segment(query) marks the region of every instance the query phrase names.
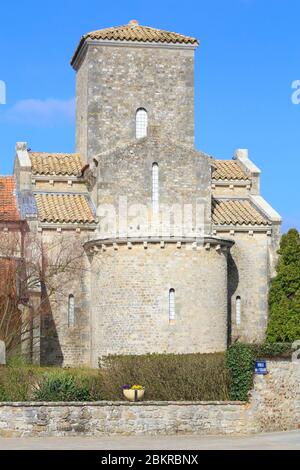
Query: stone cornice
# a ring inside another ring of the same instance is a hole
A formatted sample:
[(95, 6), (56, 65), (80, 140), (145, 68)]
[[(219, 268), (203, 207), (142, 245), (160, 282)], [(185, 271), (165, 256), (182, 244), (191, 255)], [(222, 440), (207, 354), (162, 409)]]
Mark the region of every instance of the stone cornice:
[(77, 71), (82, 63), (87, 52), (89, 46), (100, 47), (98, 46), (137, 48), (159, 48), (168, 49), (195, 50), (198, 46), (198, 44), (163, 43), (137, 42), (132, 41), (110, 40), (105, 40), (85, 39), (84, 43), (80, 43), (76, 50), (74, 55), (71, 60), (71, 64), (73, 68)]
[(86, 249), (90, 249), (94, 247), (101, 246), (125, 245), (150, 244), (161, 244), (194, 245), (195, 247), (208, 246), (208, 245), (223, 248), (231, 248), (235, 242), (229, 239), (223, 239), (211, 236), (207, 236), (203, 238), (199, 237), (142, 237), (138, 238), (138, 237), (115, 238), (101, 239), (102, 238), (90, 240), (84, 244)]

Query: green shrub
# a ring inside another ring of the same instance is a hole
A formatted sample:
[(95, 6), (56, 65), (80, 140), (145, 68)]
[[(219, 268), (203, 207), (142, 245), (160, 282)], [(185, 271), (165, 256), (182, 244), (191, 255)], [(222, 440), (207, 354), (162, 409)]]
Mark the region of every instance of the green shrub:
[(290, 358), (292, 353), (292, 347), (290, 343), (285, 344), (277, 343), (254, 345), (236, 343), (230, 347), (227, 353), (174, 355), (170, 354), (159, 354), (139, 356), (112, 356), (105, 359), (99, 370), (89, 369), (64, 369), (29, 366), (18, 361), (11, 362), (8, 367), (0, 367), (0, 401), (83, 401), (118, 400), (123, 399), (122, 392), (122, 386), (126, 384), (140, 384), (146, 387), (145, 400), (166, 401), (197, 400), (209, 401), (246, 400), (253, 385), (254, 359), (275, 358)]
[(8, 397), (5, 389), (3, 385), (1, 383), (0, 385), (0, 402), (6, 402), (8, 401)]
[(226, 363), (230, 376), (230, 400), (247, 401), (249, 392), (253, 386), (253, 377), (255, 361), (255, 350), (253, 346), (247, 344), (235, 343), (229, 347), (226, 356)]
[(40, 381), (35, 387), (34, 395), (34, 399), (38, 401), (52, 402), (71, 401), (91, 401), (91, 395), (89, 389), (88, 384), (78, 380), (73, 375), (54, 372), (45, 374)]
[(297, 229), (291, 229), (287, 234), (283, 235), (280, 245), (279, 256), (280, 254), (277, 270), (277, 275), (274, 279), (271, 284), (269, 296), (269, 319), (267, 331), (267, 340), (272, 343), (277, 342), (292, 342), (300, 338), (300, 237)]
[(229, 378), (225, 363), (225, 353), (219, 353), (215, 354), (189, 354), (185, 355), (163, 354), (158, 354), (135, 356), (110, 356), (101, 363), (101, 373), (103, 380), (103, 399), (111, 400), (122, 399), (122, 386), (126, 384), (142, 384), (145, 388), (145, 400), (167, 401), (194, 400), (210, 401), (215, 400), (226, 401), (229, 397)]
[(18, 402), (27, 401), (30, 394), (31, 387), (34, 380), (33, 373), (31, 369), (26, 367), (15, 367), (10, 365), (7, 367), (0, 367), (0, 391), (1, 397), (0, 401), (14, 401)]
[(274, 358), (281, 359), (291, 358), (293, 352), (292, 343), (264, 343), (260, 345), (252, 345), (255, 355), (256, 359), (265, 359), (270, 358), (270, 359)]
[(7, 367), (0, 368), (0, 401), (53, 401), (98, 401), (102, 399), (102, 379), (99, 370), (87, 369), (69, 369), (47, 368), (35, 366), (30, 366), (13, 362)]

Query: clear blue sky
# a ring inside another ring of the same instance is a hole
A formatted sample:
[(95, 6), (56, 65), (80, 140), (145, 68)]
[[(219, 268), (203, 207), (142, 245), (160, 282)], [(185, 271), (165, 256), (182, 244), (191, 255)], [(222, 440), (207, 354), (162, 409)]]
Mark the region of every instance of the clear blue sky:
[(80, 1), (76, 0), (26, 1), (1, 2), (0, 57), (0, 79), (7, 84), (7, 104), (0, 106), (0, 173), (6, 174), (12, 171), (15, 141), (27, 141), (34, 151), (74, 151), (74, 119), (75, 73), (68, 64), (81, 35), (91, 30), (128, 23), (132, 19), (137, 19), (142, 24), (198, 37), (201, 43), (196, 55), (196, 147), (220, 158), (231, 158), (236, 148), (249, 148), (251, 158), (262, 170), (262, 195), (284, 216), (284, 229), (293, 226), (300, 228), (299, 180), (300, 116), (300, 105), (291, 104), (292, 82), (300, 79), (300, 0), (175, 0), (127, 1), (115, 0), (111, 2), (95, 0)]

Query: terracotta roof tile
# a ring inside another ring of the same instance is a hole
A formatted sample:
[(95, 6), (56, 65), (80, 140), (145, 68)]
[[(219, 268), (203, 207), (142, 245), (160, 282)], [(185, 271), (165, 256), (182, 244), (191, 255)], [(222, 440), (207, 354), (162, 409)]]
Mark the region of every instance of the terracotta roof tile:
[(52, 153), (30, 152), (29, 155), (31, 160), (32, 168), (32, 175), (43, 175), (80, 176), (83, 167), (83, 163), (79, 154), (66, 154)]
[(198, 39), (177, 33), (140, 25), (134, 20), (129, 23), (130, 24), (107, 28), (90, 32), (83, 36), (83, 38), (110, 40), (132, 41), (145, 42), (168, 43), (197, 44), (198, 44)]
[(218, 225), (268, 225), (269, 223), (267, 219), (261, 214), (249, 200), (245, 199), (233, 199), (229, 200), (223, 199), (213, 199), (212, 204), (212, 218), (213, 224)]
[(213, 160), (213, 168), (212, 179), (219, 180), (248, 180), (249, 176), (246, 173), (236, 161), (232, 160)]
[(14, 177), (10, 176), (4, 176), (0, 178), (0, 221), (4, 221), (8, 222), (21, 220), (17, 206), (16, 191), (16, 186)]
[(38, 217), (41, 222), (54, 223), (89, 223), (91, 224), (95, 222), (95, 217), (92, 208), (90, 200), (88, 195), (78, 194), (73, 194), (41, 193), (36, 193), (35, 197), (38, 213)]
[(156, 43), (177, 44), (190, 44), (199, 45), (198, 39), (173, 32), (171, 32), (146, 26), (139, 25), (137, 21), (133, 20), (126, 25), (111, 27), (90, 32), (84, 35), (81, 40), (72, 60), (73, 64), (81, 47), (86, 39), (99, 40), (129, 41), (138, 42)]

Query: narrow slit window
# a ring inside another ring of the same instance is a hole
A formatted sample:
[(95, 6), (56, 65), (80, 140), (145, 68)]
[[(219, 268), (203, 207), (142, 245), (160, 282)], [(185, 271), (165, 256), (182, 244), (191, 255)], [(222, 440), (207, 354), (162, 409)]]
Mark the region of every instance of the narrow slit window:
[(68, 304), (68, 327), (70, 328), (75, 326), (75, 299), (73, 294), (69, 295)]
[(141, 108), (137, 110), (136, 115), (136, 138), (139, 139), (147, 136), (148, 122), (148, 115), (147, 111), (143, 108)]
[(174, 289), (170, 289), (169, 294), (169, 320), (170, 322), (174, 322), (176, 317), (175, 304), (175, 291)]
[(239, 296), (237, 297), (236, 298), (236, 324), (239, 325), (241, 324), (241, 297)]
[(153, 212), (157, 213), (159, 208), (159, 167), (157, 163), (154, 163), (152, 167), (152, 202)]

